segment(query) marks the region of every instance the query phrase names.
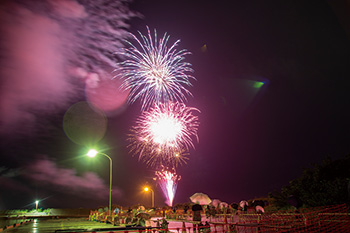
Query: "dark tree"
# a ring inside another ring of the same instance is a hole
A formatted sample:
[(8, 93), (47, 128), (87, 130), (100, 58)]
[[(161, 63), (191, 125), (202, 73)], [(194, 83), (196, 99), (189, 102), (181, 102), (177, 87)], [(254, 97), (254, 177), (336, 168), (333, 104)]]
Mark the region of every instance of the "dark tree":
[(289, 206), (293, 206), (297, 208), (302, 206), (307, 207), (324, 206), (328, 205), (341, 204), (349, 202), (350, 171), (350, 155), (348, 155), (343, 158), (334, 160), (328, 157), (320, 164), (316, 164), (310, 168), (304, 169), (302, 176), (289, 182), (289, 185), (283, 187), (280, 192), (273, 192), (269, 194), (269, 197), (273, 199), (273, 204), (280, 208), (285, 208)]

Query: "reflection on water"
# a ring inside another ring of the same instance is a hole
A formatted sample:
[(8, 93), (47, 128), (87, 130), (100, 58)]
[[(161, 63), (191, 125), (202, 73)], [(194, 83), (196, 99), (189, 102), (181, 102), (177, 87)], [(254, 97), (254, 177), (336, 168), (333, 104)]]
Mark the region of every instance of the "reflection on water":
[(6, 226), (11, 226), (11, 225), (23, 222), (28, 221), (28, 219), (22, 218), (12, 218), (0, 217), (0, 229), (4, 228)]
[(32, 231), (33, 229), (33, 233), (37, 233), (38, 232), (38, 228), (37, 219), (34, 219), (33, 226)]
[(19, 223), (26, 221), (26, 219), (20, 218), (9, 218), (9, 219), (4, 217), (0, 217), (0, 229), (5, 228), (3, 227), (8, 226)]

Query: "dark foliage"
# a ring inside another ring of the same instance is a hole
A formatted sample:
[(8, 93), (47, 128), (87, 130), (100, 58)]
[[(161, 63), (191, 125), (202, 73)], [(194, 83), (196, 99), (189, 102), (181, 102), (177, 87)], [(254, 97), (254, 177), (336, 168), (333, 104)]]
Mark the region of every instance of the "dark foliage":
[(343, 158), (335, 160), (327, 158), (320, 164), (316, 164), (311, 168), (304, 169), (303, 174), (298, 178), (289, 182), (289, 185), (282, 188), (280, 192), (275, 192), (269, 193), (269, 197), (273, 199), (273, 204), (280, 208), (285, 208), (293, 206), (297, 208), (301, 207), (309, 207), (322, 206), (346, 203), (350, 201), (350, 155), (348, 155)]

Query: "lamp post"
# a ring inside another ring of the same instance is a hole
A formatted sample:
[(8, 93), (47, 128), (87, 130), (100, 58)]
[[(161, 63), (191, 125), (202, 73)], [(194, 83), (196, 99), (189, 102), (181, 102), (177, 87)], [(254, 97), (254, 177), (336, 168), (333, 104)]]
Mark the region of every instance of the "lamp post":
[(35, 202), (36, 206), (36, 210), (37, 210), (39, 201), (37, 199)]
[(111, 206), (112, 200), (111, 202), (112, 192), (112, 161), (111, 156), (110, 158), (107, 154), (100, 152), (99, 152), (93, 149), (90, 149), (87, 154), (87, 156), (91, 157), (95, 157), (97, 154), (101, 154), (107, 157), (110, 161), (110, 185), (109, 202), (109, 214), (111, 217)]
[(146, 188), (145, 186), (144, 191), (146, 191), (146, 192), (150, 190), (152, 195), (152, 208), (154, 208), (154, 192), (151, 188), (147, 187)]

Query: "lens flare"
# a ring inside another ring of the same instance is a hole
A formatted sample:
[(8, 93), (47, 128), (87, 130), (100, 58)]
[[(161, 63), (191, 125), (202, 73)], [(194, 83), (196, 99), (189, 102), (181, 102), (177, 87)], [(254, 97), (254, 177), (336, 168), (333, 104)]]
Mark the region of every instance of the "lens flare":
[(130, 91), (129, 98), (129, 103), (133, 103), (136, 99), (140, 98), (142, 103), (142, 110), (147, 110), (156, 103), (161, 102), (183, 102), (187, 100), (186, 95), (193, 95), (185, 88), (192, 85), (189, 80), (196, 79), (190, 74), (193, 70), (190, 63), (184, 62), (184, 57), (191, 53), (184, 49), (179, 51), (175, 49), (181, 40), (177, 40), (169, 49), (167, 46), (169, 36), (165, 33), (161, 39), (157, 42), (157, 33), (154, 29), (154, 41), (151, 35), (149, 28), (147, 26), (148, 37), (140, 33), (141, 41), (132, 33), (132, 38), (137, 42), (138, 47), (129, 41), (125, 41), (130, 45), (130, 48), (123, 48), (115, 53), (124, 56), (128, 60), (118, 63), (116, 70), (117, 74), (115, 77), (123, 79), (122, 89)]
[(166, 199), (166, 204), (169, 204), (167, 205), (172, 206), (176, 191), (178, 181), (182, 178), (176, 174), (174, 170), (174, 172), (172, 172), (164, 169), (161, 171), (156, 171), (156, 177)]
[(176, 103), (159, 104), (147, 111), (142, 112), (141, 116), (136, 120), (136, 125), (132, 127), (128, 140), (130, 141), (129, 147), (131, 152), (139, 156), (139, 160), (144, 162), (150, 166), (157, 166), (161, 165), (168, 166), (176, 166), (186, 160), (186, 156), (189, 149), (194, 147), (192, 140), (194, 138), (198, 139), (197, 131), (199, 124), (198, 117), (192, 113), (200, 111), (195, 108), (186, 106), (185, 104), (176, 102)]

